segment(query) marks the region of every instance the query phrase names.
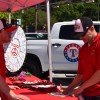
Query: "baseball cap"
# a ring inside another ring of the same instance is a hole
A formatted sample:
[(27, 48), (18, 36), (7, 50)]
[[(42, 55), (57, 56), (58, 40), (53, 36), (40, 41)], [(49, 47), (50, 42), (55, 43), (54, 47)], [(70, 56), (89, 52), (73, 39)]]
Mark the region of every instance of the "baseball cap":
[(4, 19), (0, 19), (0, 30), (4, 29), (5, 30), (8, 32), (11, 32), (17, 29), (17, 27), (16, 26), (12, 26), (12, 24), (6, 23), (8, 22)]
[(75, 33), (75, 37), (80, 37), (85, 35), (90, 27), (94, 24), (93, 23), (92, 19), (91, 19), (87, 17), (83, 17), (79, 19), (76, 19), (75, 22), (74, 29)]

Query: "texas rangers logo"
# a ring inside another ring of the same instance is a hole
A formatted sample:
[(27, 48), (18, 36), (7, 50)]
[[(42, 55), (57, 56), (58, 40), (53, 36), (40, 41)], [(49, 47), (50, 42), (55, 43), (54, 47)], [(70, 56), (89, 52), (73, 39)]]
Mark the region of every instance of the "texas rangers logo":
[(78, 54), (80, 46), (78, 44), (72, 43), (70, 44), (68, 44), (64, 49), (64, 55), (67, 60), (71, 62), (77, 62), (78, 60)]

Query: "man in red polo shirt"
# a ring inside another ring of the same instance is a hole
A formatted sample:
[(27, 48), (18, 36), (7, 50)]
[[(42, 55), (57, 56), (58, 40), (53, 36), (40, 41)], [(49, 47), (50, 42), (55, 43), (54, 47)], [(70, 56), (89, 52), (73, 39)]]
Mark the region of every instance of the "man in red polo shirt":
[(6, 20), (2, 19), (0, 21), (0, 96), (1, 100), (29, 100), (29, 98), (25, 96), (21, 95), (18, 95), (13, 92), (8, 86), (5, 81), (6, 75), (6, 69), (4, 55), (3, 43), (5, 43), (10, 42), (11, 32), (15, 30), (17, 28), (10, 25), (11, 24), (6, 23)]
[[(74, 28), (75, 30), (75, 37), (79, 37), (83, 40), (84, 44), (82, 47), (81, 49), (80, 47), (79, 53), (78, 70), (78, 72), (76, 76), (72, 82), (68, 87), (69, 88), (58, 88), (59, 92), (64, 93), (70, 93), (68, 92), (73, 91), (73, 93), (75, 96), (79, 96), (81, 93), (85, 99), (86, 100), (100, 100), (100, 34), (97, 34), (97, 33), (94, 27), (93, 23), (91, 19), (87, 17), (83, 17), (79, 19), (76, 19)], [(74, 90), (75, 86), (76, 87), (79, 86), (78, 88)]]

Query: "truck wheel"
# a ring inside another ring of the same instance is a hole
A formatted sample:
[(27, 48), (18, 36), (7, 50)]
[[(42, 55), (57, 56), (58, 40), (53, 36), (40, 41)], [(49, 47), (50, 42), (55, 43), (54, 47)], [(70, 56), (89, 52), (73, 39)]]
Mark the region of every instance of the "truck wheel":
[(28, 61), (25, 65), (25, 66), (27, 70), (28, 71), (33, 75), (34, 75), (40, 78), (40, 75), (42, 71), (41, 70), (39, 66), (32, 60), (28, 60)]

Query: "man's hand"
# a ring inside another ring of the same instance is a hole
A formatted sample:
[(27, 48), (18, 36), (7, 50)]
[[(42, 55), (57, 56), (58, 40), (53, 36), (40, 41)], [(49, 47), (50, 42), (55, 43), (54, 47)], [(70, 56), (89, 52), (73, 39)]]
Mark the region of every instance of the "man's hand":
[(74, 95), (78, 97), (83, 91), (84, 89), (82, 87), (78, 87), (80, 88), (75, 89), (73, 93)]
[(69, 92), (67, 88), (63, 88), (61, 84), (60, 85), (59, 89), (58, 87), (57, 90), (60, 94), (68, 94), (68, 92)]
[(16, 94), (11, 90), (10, 89), (9, 95), (9, 99), (12, 100), (31, 100), (26, 96), (18, 94)]
[(58, 90), (57, 91), (61, 94), (62, 94), (64, 90), (61, 84), (60, 83), (60, 87), (56, 89)]
[(13, 85), (8, 85), (11, 90), (20, 89), (20, 87)]
[(11, 100), (31, 100), (29, 98), (23, 95), (13, 95), (15, 96), (11, 97)]

